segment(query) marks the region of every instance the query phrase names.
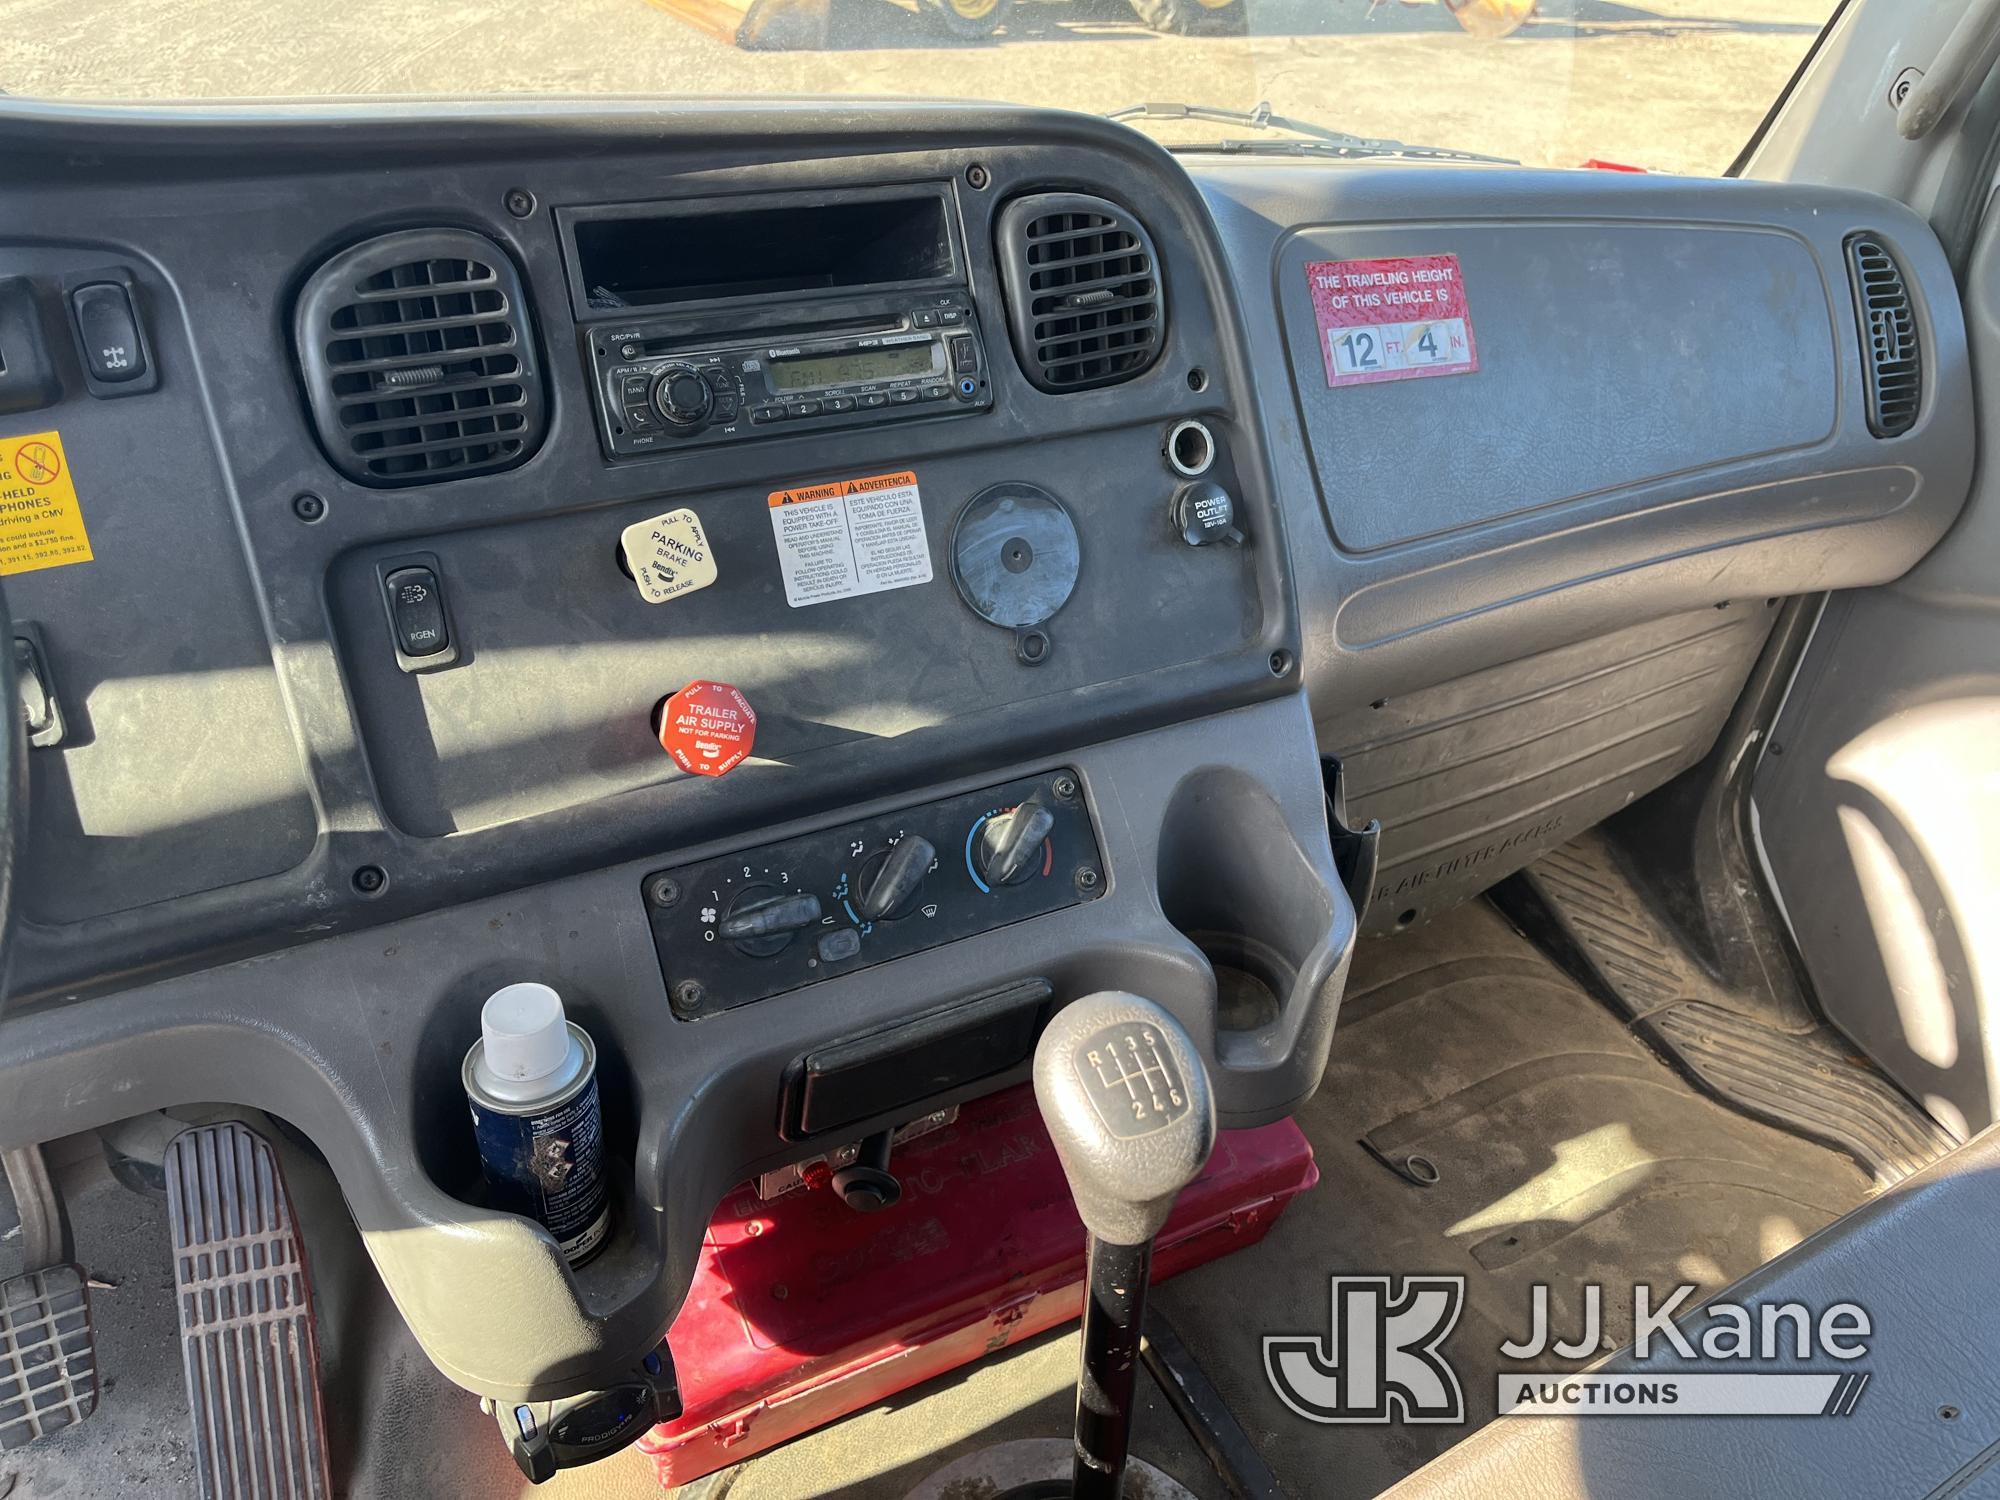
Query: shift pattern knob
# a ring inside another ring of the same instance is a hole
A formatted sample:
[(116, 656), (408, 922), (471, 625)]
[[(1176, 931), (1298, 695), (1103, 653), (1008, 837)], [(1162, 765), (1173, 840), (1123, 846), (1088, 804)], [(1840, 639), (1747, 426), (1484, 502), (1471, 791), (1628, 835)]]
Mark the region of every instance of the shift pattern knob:
[(1126, 992), (1101, 992), (1076, 1001), (1056, 1014), (1037, 1045), (1034, 1069), (1035, 1092), (1082, 1220), (1094, 1236), (1110, 1244), (1135, 1245), (1150, 1241), (1163, 1225), (1179, 1192), (1201, 1171), (1215, 1143), (1215, 1114), (1206, 1068), (1182, 1027), (1159, 1005)]

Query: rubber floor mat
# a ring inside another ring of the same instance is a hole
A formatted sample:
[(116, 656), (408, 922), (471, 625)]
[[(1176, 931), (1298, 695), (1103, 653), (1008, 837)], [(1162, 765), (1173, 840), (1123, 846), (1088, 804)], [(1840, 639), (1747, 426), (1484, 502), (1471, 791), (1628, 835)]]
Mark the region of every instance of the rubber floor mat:
[(1788, 1030), (1764, 1023), (1763, 1012), (1733, 996), (1703, 971), (1621, 871), (1603, 834), (1591, 831), (1527, 867), (1521, 878), (1611, 999), (1649, 1043), (1676, 1060), (1705, 1090), (1742, 1111), (1849, 1153), (1882, 1185), (1901, 1181), (1957, 1144), (1833, 1029), (1821, 1023)]
[[(1661, 1296), (1688, 1282), (1705, 1298), (1858, 1204), (1871, 1184), (1849, 1158), (1717, 1104), (1629, 1033), (1625, 1024), (1482, 902), (1462, 906), (1402, 936), (1363, 941), (1357, 952), (1323, 1085), (1298, 1114), (1323, 1172), (1319, 1189), (1300, 1197), (1264, 1244), (1160, 1289), (1162, 1304), (1291, 1494), (1340, 1500), (1375, 1495), (1493, 1416), (1502, 1341), (1527, 1335), (1533, 1286), (1550, 1286), (1550, 1326), (1565, 1338), (1582, 1325), (1581, 1283), (1603, 1283), (1605, 1348), (1629, 1341), (1632, 1286), (1645, 1281)], [(1464, 1275), (1466, 1307), (1444, 1347), (1467, 1395), (1465, 1425), (1318, 1425), (1284, 1407), (1263, 1369), (1264, 1335), (1326, 1333), (1331, 1275)]]

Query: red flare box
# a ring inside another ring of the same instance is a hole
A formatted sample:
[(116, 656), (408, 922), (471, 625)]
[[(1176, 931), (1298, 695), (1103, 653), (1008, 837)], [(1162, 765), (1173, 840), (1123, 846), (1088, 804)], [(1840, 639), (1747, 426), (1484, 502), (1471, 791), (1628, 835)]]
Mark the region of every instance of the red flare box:
[[(1026, 1086), (964, 1105), (954, 1124), (899, 1147), (890, 1167), (905, 1187), (900, 1203), (876, 1214), (857, 1214), (824, 1184), (761, 1203), (750, 1184), (733, 1191), (712, 1218), (689, 1295), (669, 1335), (684, 1403), (683, 1415), (640, 1439), (664, 1486), (686, 1484), (1080, 1315), (1086, 1237), (1030, 1089)], [(1310, 1146), (1290, 1120), (1255, 1129), (1222, 1132), (1207, 1168), (1183, 1193), (1155, 1246), (1155, 1282), (1259, 1242), (1291, 1199), (1319, 1180)]]

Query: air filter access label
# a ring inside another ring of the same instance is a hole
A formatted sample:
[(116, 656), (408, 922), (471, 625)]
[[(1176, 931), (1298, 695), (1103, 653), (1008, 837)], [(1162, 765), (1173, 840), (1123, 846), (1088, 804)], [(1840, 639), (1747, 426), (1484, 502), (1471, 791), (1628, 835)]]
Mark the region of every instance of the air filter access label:
[(1457, 256), (1443, 254), (1405, 258), (1310, 262), (1306, 269), (1329, 387), (1477, 372), (1479, 366), (1465, 288)]
[(929, 582), (933, 575), (917, 479), (912, 470), (771, 492), (768, 502), (788, 604), (800, 607)]

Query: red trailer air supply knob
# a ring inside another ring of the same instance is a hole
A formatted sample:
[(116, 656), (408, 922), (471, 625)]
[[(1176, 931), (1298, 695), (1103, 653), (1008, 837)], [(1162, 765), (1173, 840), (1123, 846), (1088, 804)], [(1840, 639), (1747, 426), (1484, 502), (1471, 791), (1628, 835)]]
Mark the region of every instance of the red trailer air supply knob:
[(683, 771), (710, 777), (726, 774), (752, 753), (758, 717), (743, 694), (730, 684), (696, 680), (666, 699), (658, 723), (659, 742)]

